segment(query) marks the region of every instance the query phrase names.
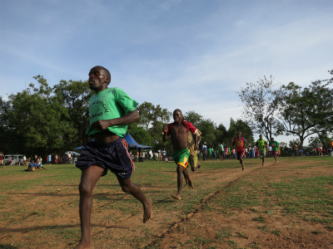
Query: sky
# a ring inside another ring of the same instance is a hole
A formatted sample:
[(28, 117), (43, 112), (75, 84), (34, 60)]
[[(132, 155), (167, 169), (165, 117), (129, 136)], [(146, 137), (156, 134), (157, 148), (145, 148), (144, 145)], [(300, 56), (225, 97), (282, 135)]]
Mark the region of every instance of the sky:
[[(120, 87), (140, 103), (147, 101), (171, 111), (179, 107), (183, 112), (194, 111), (206, 118), (228, 127), (231, 117), (235, 120), (243, 117), (243, 105), (237, 93), (249, 82), (255, 82), (266, 76), (272, 76), (275, 88), (292, 81), (300, 85), (305, 86), (318, 79), (329, 78), (328, 70), (333, 69), (333, 31), (333, 1), (327, 0), (131, 0), (2, 0), (0, 11), (0, 97), (5, 98), (28, 87), (29, 83), (36, 83), (32, 76), (43, 75), (50, 85), (58, 84), (60, 80), (87, 80), (89, 69), (96, 65), (103, 65), (111, 71), (112, 77), (111, 86)], [(293, 137), (281, 137), (281, 140), (289, 140)]]

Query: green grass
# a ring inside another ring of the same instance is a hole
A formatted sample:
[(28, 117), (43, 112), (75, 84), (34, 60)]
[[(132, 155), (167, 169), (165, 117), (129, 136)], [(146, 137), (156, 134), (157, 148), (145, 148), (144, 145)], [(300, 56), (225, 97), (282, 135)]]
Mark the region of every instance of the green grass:
[(331, 217), (323, 220), (317, 218), (317, 222), (324, 223), (331, 222), (332, 213), (329, 212), (333, 209), (333, 201), (331, 192), (333, 189), (333, 176), (320, 176), (295, 179), (287, 178), (279, 182), (270, 182), (270, 179), (260, 176), (255, 176), (255, 178), (248, 176), (234, 183), (234, 184), (224, 191), (225, 195), (216, 201), (221, 210), (231, 209), (242, 209), (246, 208), (254, 212), (256, 212), (255, 206), (262, 206), (267, 208), (266, 212), (268, 215), (273, 213), (272, 208), (278, 206), (282, 207), (285, 213), (298, 214), (305, 212), (318, 213)]
[[(170, 219), (179, 220), (202, 206), (202, 200), (210, 194), (220, 190), (219, 194), (210, 200), (201, 212), (207, 211), (224, 215), (236, 215), (241, 210), (251, 214), (251, 221), (259, 231), (282, 237), (282, 231), (271, 227), (267, 220), (281, 210), (286, 217), (293, 217), (300, 218), (303, 222), (322, 224), (326, 231), (333, 231), (333, 176), (325, 175), (306, 177), (294, 175), (283, 177), (278, 181), (272, 182), (268, 174), (247, 174), (226, 187), (222, 184), (215, 183), (220, 175), (215, 177), (215, 173), (232, 169), (240, 169), (239, 161), (233, 160), (222, 160), (201, 162), (202, 167), (194, 182), (195, 189), (184, 188), (183, 195), (183, 201), (174, 201), (169, 196), (176, 191), (176, 179), (175, 164), (171, 162), (164, 162), (148, 161), (141, 163), (136, 163), (136, 169), (131, 180), (140, 186), (154, 202), (154, 212), (165, 214), (169, 212), (178, 212), (168, 219), (159, 221), (161, 224), (170, 222)], [(58, 241), (66, 241), (67, 245), (78, 240), (80, 231), (78, 224), (67, 223), (62, 225), (52, 225), (52, 220), (64, 216), (66, 212), (75, 210), (77, 216), (79, 195), (78, 186), (80, 179), (80, 171), (73, 165), (45, 165), (46, 169), (33, 172), (25, 172), (23, 167), (0, 167), (0, 228), (6, 228), (7, 224), (18, 228), (23, 221), (23, 233), (28, 233), (30, 220), (41, 221), (50, 220), (50, 225), (35, 226), (34, 233), (38, 233), (41, 238), (54, 238), (45, 244), (51, 248)], [(141, 212), (141, 204), (132, 197), (123, 193), (120, 188), (115, 177), (109, 172), (107, 176), (101, 178), (94, 192), (94, 221), (99, 224), (104, 222), (115, 224), (124, 217), (131, 217)], [(203, 235), (193, 235), (190, 240), (177, 245), (187, 248), (218, 248), (220, 242), (227, 248), (239, 248), (236, 238), (248, 240), (248, 235), (243, 232), (224, 228), (217, 230), (214, 238), (208, 238)], [(306, 171), (319, 165), (333, 168), (333, 158), (327, 157), (298, 157), (294, 158), (281, 158), (280, 162), (300, 162), (305, 161), (309, 162), (309, 166), (303, 166), (302, 170)], [(139, 247), (155, 237), (154, 232), (143, 227), (136, 228), (141, 232), (132, 238), (122, 241), (118, 238), (113, 240), (130, 245), (134, 248)], [(7, 232), (6, 240), (0, 245), (4, 248), (24, 248), (24, 242), (15, 241), (15, 230)], [(249, 159), (245, 161), (246, 169), (260, 164), (260, 159)], [(261, 248), (259, 243), (250, 240), (246, 248)], [(96, 241), (103, 241), (104, 237), (109, 232), (103, 231), (102, 237), (97, 236)], [(262, 170), (269, 170), (269, 164), (274, 161), (270, 157), (266, 162), (268, 166)], [(283, 170), (285, 172), (299, 169), (299, 165), (292, 168)], [(150, 249), (159, 248), (158, 240)], [(311, 234), (320, 234), (320, 231), (314, 230)], [(271, 170), (279, 170), (278, 165)]]
[(316, 213), (326, 213), (325, 209), (326, 210), (332, 210), (333, 204), (332, 196), (328, 193), (333, 186), (333, 176), (319, 176), (317, 177), (305, 178), (293, 180), (286, 182), (273, 183), (269, 184), (269, 190), (265, 193), (275, 197), (278, 200), (274, 203), (284, 208), (285, 212), (290, 213), (298, 213), (306, 211)]

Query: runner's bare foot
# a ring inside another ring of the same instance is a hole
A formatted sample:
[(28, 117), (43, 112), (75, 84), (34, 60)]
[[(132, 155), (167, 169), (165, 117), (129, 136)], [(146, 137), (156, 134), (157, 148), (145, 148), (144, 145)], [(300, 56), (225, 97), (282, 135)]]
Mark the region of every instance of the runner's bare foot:
[(94, 247), (89, 244), (91, 243), (88, 243), (80, 242), (79, 245), (76, 246), (75, 249), (94, 249)]
[(172, 198), (176, 200), (181, 200), (182, 199), (180, 195), (176, 194), (177, 195), (171, 195)]
[(143, 223), (145, 223), (151, 218), (152, 210), (152, 202), (153, 201), (149, 200), (148, 199), (147, 204), (144, 205), (144, 212), (143, 219)]

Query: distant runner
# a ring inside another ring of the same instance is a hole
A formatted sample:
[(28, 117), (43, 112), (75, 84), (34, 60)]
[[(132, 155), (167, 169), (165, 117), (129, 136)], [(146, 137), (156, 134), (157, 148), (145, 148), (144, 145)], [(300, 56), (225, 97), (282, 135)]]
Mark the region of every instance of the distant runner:
[(238, 135), (234, 138), (232, 143), (235, 147), (237, 159), (238, 159), (241, 165), (242, 169), (243, 171), (244, 169), (244, 163), (243, 159), (245, 155), (245, 143), (246, 141), (244, 137), (242, 137), (242, 133), (240, 132), (238, 132)]
[(272, 151), (275, 162), (275, 164), (278, 160), (277, 159), (279, 155), (280, 148), (278, 147), (280, 146), (278, 142), (273, 139), (275, 138), (272, 138), (270, 144), (271, 148), (272, 146)]
[(262, 161), (262, 166), (263, 168), (264, 164), (266, 153), (267, 145), (268, 147), (267, 141), (265, 141), (262, 137), (262, 135), (260, 135), (258, 140), (256, 142), (256, 146), (257, 146), (259, 151), (259, 155)]

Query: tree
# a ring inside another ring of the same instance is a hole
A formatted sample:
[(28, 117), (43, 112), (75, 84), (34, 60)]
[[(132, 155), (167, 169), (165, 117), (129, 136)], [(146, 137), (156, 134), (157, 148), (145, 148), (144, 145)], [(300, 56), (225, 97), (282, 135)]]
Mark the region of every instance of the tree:
[(191, 111), (187, 112), (184, 116), (185, 120), (186, 120), (192, 123), (196, 126), (200, 125), (200, 124), (203, 120), (203, 119), (202, 115), (199, 114), (193, 111)]
[(9, 140), (11, 151), (23, 152), (29, 154), (40, 154), (44, 155), (51, 152), (62, 151), (68, 147), (70, 142), (76, 135), (76, 131), (67, 120), (69, 115), (67, 109), (60, 104), (51, 94), (52, 90), (48, 85), (47, 81), (41, 76), (34, 77), (39, 85), (37, 88), (34, 84), (30, 84), (28, 88), (21, 92), (10, 96), (7, 104), (6, 117), (7, 130), (8, 134), (12, 135), (11, 139)]
[[(316, 101), (316, 105), (317, 112), (313, 113), (310, 113), (316, 124), (315, 126), (315, 130), (319, 137), (324, 133), (324, 137), (327, 132), (333, 133), (333, 91), (332, 87), (333, 81), (333, 77), (328, 79), (320, 80), (315, 81), (310, 84), (309, 89)], [(333, 76), (333, 70), (328, 72)]]
[[(292, 134), (298, 137), (299, 143), (299, 148), (302, 149), (305, 139), (315, 134), (319, 137), (327, 137), (327, 133), (333, 131), (333, 90), (331, 86), (333, 82), (333, 78), (314, 81), (307, 87), (302, 88), (302, 87), (292, 82), (281, 87), (279, 99), (281, 123), (283, 124), (283, 130), (286, 135)], [(333, 76), (333, 70), (328, 72)]]
[(0, 152), (8, 153), (7, 152), (11, 151), (12, 139), (16, 137), (15, 136), (11, 130), (10, 127), (8, 120), (8, 114), (10, 109), (10, 105), (8, 101), (3, 100), (0, 96), (0, 131), (1, 129), (0, 136)]
[(253, 133), (250, 126), (249, 127), (248, 123), (239, 119), (235, 121), (231, 118), (230, 123), (230, 125), (228, 131), (229, 145), (231, 145), (232, 138), (236, 136), (238, 132), (241, 132), (243, 137), (245, 138), (248, 144), (253, 144), (254, 141), (253, 137)]
[(142, 127), (137, 125), (139, 124), (137, 123), (130, 123), (128, 127), (128, 131), (135, 139), (138, 143), (146, 145), (152, 145), (153, 143), (153, 139), (148, 130), (146, 130)]
[(298, 137), (299, 143), (299, 148), (303, 148), (303, 144), (305, 139), (315, 133), (314, 129), (315, 125), (314, 121), (309, 113), (315, 111), (314, 108), (316, 104), (312, 94), (308, 88), (303, 89), (299, 86), (292, 82), (287, 85), (283, 85), (281, 89), (282, 89), (282, 94), (280, 99), (281, 113), (283, 128), (284, 132), (288, 135), (292, 134)]
[(297, 136), (299, 141), (299, 148), (303, 148), (303, 144), (306, 138), (316, 133), (315, 129), (317, 116), (316, 112), (321, 112), (318, 109), (318, 100), (313, 93), (310, 88), (303, 88), (299, 86), (292, 82), (287, 85), (283, 85), (281, 89), (282, 94), (280, 98), (280, 104), (281, 122), (283, 126), (283, 130), (287, 136), (291, 134)]
[(167, 109), (163, 108), (159, 105), (156, 106), (149, 102), (143, 102), (138, 108), (140, 115), (140, 122), (129, 125), (129, 132), (136, 138), (139, 143), (141, 143), (153, 146), (154, 150), (163, 149), (165, 145), (162, 140), (162, 136), (161, 134), (163, 127), (165, 123), (169, 122), (171, 113)]
[(88, 100), (91, 95), (91, 92), (88, 85), (88, 82), (76, 81), (66, 81), (62, 80), (59, 84), (55, 85), (53, 89), (54, 95), (54, 101), (61, 105), (67, 109), (69, 115), (66, 116), (66, 120), (71, 123), (72, 127), (76, 128), (77, 135), (71, 143), (73, 147), (83, 144), (86, 140), (86, 131), (88, 127), (89, 123), (88, 116)]
[(223, 124), (220, 124), (216, 129), (216, 139), (217, 143), (228, 144), (231, 138), (230, 137), (226, 128)]
[(185, 120), (187, 120), (194, 124), (202, 133), (202, 141), (210, 145), (215, 145), (219, 143), (217, 139), (219, 134), (215, 124), (212, 120), (208, 119), (204, 119), (202, 115), (199, 114), (194, 111), (188, 111), (184, 116)]
[(202, 120), (197, 126), (197, 127), (202, 133), (202, 137), (201, 141), (205, 142), (210, 145), (212, 145), (216, 144), (216, 127), (214, 123), (214, 122), (209, 119), (204, 119), (206, 120)]
[(143, 126), (147, 131), (150, 128), (155, 124), (160, 122), (164, 123), (169, 122), (171, 114), (167, 109), (163, 108), (159, 105), (156, 105), (156, 106), (149, 102), (142, 102), (144, 103), (140, 104), (138, 108), (140, 113), (140, 118), (139, 125)]
[(263, 77), (265, 78), (261, 79), (254, 83), (252, 82), (246, 83), (246, 87), (242, 89), (239, 93), (240, 98), (244, 105), (244, 114), (247, 121), (250, 126), (256, 133), (261, 134), (267, 138), (270, 142), (273, 136), (281, 134), (281, 126), (277, 118), (278, 108), (278, 101), (279, 91), (273, 90), (273, 81), (271, 75), (269, 78)]

